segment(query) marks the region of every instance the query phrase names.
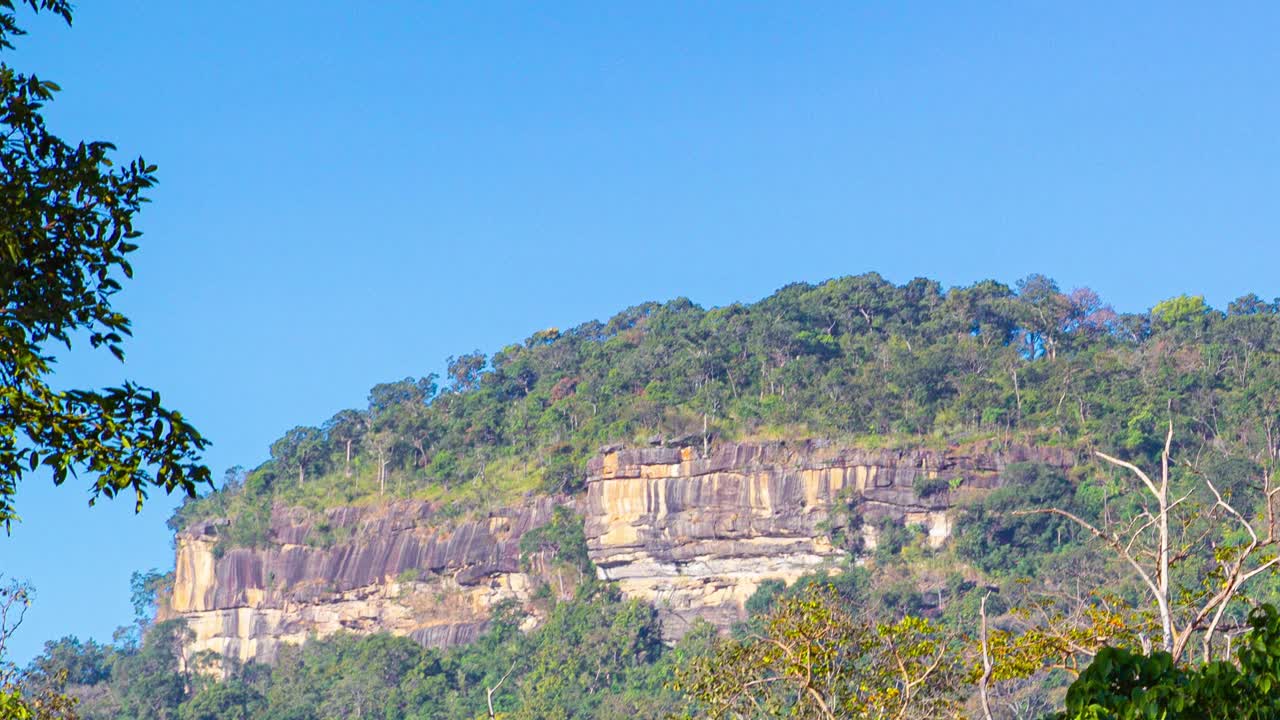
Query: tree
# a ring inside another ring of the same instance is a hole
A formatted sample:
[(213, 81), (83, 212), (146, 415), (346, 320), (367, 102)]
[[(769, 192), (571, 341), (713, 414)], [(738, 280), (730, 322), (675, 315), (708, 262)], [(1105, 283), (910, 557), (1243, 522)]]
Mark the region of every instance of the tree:
[(346, 409), (337, 413), (324, 424), (323, 430), (333, 443), (341, 443), (344, 449), (344, 474), (350, 478), (353, 445), (361, 441), (365, 432), (368, 428), (368, 416), (356, 410)]
[(298, 426), (290, 430), (271, 446), (271, 456), (280, 464), (281, 468), (292, 468), (296, 470), (299, 484), (304, 484), (308, 466), (316, 461), (321, 453), (325, 437), (322, 431), (313, 427)]
[(161, 602), (172, 594), (174, 577), (172, 573), (161, 573), (154, 568), (144, 573), (139, 571), (132, 572), (130, 580), (131, 601), (134, 611), (135, 622), (140, 629), (145, 629), (155, 616)]
[(7, 641), (21, 625), (31, 604), (31, 599), (34, 591), (30, 583), (12, 579), (6, 582), (0, 574), (0, 684), (7, 683), (13, 679), (14, 669), (8, 662), (6, 652)]
[(1203, 296), (1195, 296), (1181, 295), (1158, 303), (1151, 310), (1151, 316), (1166, 326), (1172, 327), (1191, 322), (1206, 315), (1210, 310), (1204, 300)]
[(172, 620), (156, 624), (146, 634), (136, 651), (126, 654), (113, 664), (112, 679), (113, 690), (120, 702), (123, 716), (140, 720), (170, 720), (177, 717), (177, 708), (187, 697), (190, 680), (187, 670), (191, 665), (184, 653), (193, 636), (183, 620)]
[(742, 639), (730, 638), (719, 641), (713, 652), (677, 670), (674, 686), (696, 702), (707, 716), (715, 718), (764, 717), (790, 717), (829, 720), (836, 718), (930, 718), (952, 716), (960, 709), (964, 662), (940, 627), (927, 620), (908, 616), (894, 623), (876, 622), (855, 617), (832, 589), (816, 583), (801, 594), (782, 599), (766, 617), (762, 631)]
[(402, 438), (418, 452), (418, 465), (425, 467), (429, 464), (431, 445), (438, 432), (429, 406), (438, 393), (437, 376), (433, 373), (419, 378), (408, 377), (401, 381), (376, 385), (371, 389), (369, 397), (369, 415), (372, 419), (375, 430), (388, 430)]
[(33, 660), (24, 672), (27, 684), (53, 688), (64, 682), (71, 685), (87, 686), (105, 682), (110, 678), (113, 648), (109, 645), (101, 644), (91, 639), (83, 642), (74, 636), (67, 636), (55, 641), (45, 641), (42, 653)]
[(380, 495), (385, 495), (386, 483), (388, 467), (394, 459), (398, 447), (397, 436), (389, 430), (381, 430), (365, 434), (365, 442), (374, 456), (377, 466), (377, 477)]
[(449, 357), (447, 364), (447, 373), (452, 381), (455, 391), (464, 392), (476, 389), (479, 385), (480, 378), (487, 363), (486, 355), (478, 350), (458, 357)]
[(1041, 274), (1033, 274), (1017, 282), (1018, 298), (1014, 305), (1024, 329), (1027, 356), (1033, 358), (1043, 355), (1051, 359), (1056, 358), (1060, 342), (1067, 331), (1066, 327), (1071, 311), (1070, 300), (1061, 293), (1055, 281)]
[[(194, 495), (199, 486), (210, 482), (209, 470), (199, 463), (199, 453), (208, 443), (179, 413), (162, 405), (159, 393), (132, 383), (100, 390), (56, 390), (48, 382), (55, 363), (50, 346), (61, 345), (68, 349), (82, 340), (123, 360), (123, 339), (131, 334), (130, 321), (112, 307), (112, 298), (133, 271), (127, 257), (137, 249), (134, 220), (155, 180), (155, 167), (140, 158), (122, 165), (112, 161), (114, 146), (104, 141), (68, 143), (49, 132), (39, 111), (57, 93), (58, 86), (0, 63), (0, 272), (0, 520), (8, 531), (19, 517), (13, 501), (20, 479), (44, 465), (58, 485), (83, 470), (96, 474), (91, 501), (132, 490), (139, 508), (151, 487)], [(70, 24), (72, 7), (67, 0), (0, 0), (0, 50), (11, 49), (13, 39), (23, 33), (16, 20), (15, 4), (54, 13)]]
[(260, 716), (266, 701), (255, 689), (236, 679), (231, 679), (224, 682), (210, 683), (179, 707), (177, 716), (179, 720), (249, 720)]
[[(18, 628), (31, 605), (34, 589), (26, 581), (10, 580), (6, 583), (0, 574), (0, 718), (19, 720), (75, 720), (77, 700), (64, 694), (61, 690), (68, 680), (68, 668), (53, 669), (38, 679), (42, 681), (33, 686), (30, 670), (23, 676), (11, 662), (4, 651), (7, 641)], [(53, 643), (46, 643), (47, 650)]]

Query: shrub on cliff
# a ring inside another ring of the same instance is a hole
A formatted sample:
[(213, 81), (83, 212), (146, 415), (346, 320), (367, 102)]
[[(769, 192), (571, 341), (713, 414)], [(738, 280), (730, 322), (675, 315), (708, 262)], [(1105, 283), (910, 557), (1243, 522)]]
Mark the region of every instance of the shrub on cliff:
[(582, 519), (564, 506), (556, 506), (552, 513), (551, 519), (545, 524), (522, 535), (519, 543), (521, 567), (529, 571), (535, 556), (539, 556), (553, 563), (564, 563), (585, 573), (594, 574), (594, 569), (589, 556)]

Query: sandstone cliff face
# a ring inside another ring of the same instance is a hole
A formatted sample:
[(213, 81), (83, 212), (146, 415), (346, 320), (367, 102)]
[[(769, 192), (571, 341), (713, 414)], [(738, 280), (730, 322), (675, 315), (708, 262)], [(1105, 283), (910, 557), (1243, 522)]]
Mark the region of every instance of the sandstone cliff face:
[[(1018, 449), (996, 453), (954, 453), (927, 451), (867, 451), (813, 441), (718, 445), (705, 459), (695, 448), (648, 448), (605, 452), (590, 463), (587, 493), (574, 508), (583, 516), (590, 555), (602, 577), (617, 582), (626, 596), (644, 599), (659, 608), (669, 638), (681, 637), (698, 617), (724, 628), (744, 617), (743, 604), (766, 579), (790, 581), (846, 555), (828, 536), (850, 516), (835, 509), (853, 505), (865, 525), (845, 531), (861, 532), (868, 546), (875, 546), (874, 528), (884, 517), (924, 526), (935, 546), (951, 534), (951, 506), (961, 496), (995, 488), (1007, 463), (1033, 461), (1065, 467), (1073, 463), (1070, 454), (1052, 449)], [(241, 660), (272, 661), (280, 645), (345, 630), (362, 633), (388, 630), (436, 647), (469, 642), (484, 629), (494, 604), (510, 598), (528, 605), (536, 581), (519, 568), (519, 537), (550, 520), (556, 501), (544, 497), (524, 507), (495, 511), (490, 517), (452, 524), (437, 518), (427, 503), (405, 501), (381, 507), (338, 508), (317, 519), (302, 511), (279, 508), (273, 513), (269, 548), (238, 548), (216, 556), (218, 522), (201, 523), (179, 534), (174, 590), (165, 615), (186, 617), (195, 637), (189, 651), (209, 650)], [(941, 491), (922, 498), (914, 488), (918, 477), (942, 479)]]
[[(874, 526), (884, 517), (925, 526), (932, 544), (941, 544), (952, 532), (948, 512), (956, 495), (984, 491), (999, 485), (1000, 471), (1010, 462), (1033, 461), (1067, 467), (1072, 457), (1061, 451), (1025, 449), (996, 454), (952, 454), (929, 451), (870, 451), (841, 448), (818, 440), (798, 443), (722, 444), (704, 459), (692, 448), (659, 448), (614, 451), (592, 462), (584, 515), (590, 555), (604, 578), (617, 581), (625, 594), (652, 602), (663, 616), (665, 632), (671, 637), (681, 636), (698, 617), (724, 628), (745, 617), (743, 605), (764, 580), (779, 579), (789, 582), (845, 554), (828, 540), (829, 531), (847, 521), (848, 513), (832, 513), (837, 504), (855, 504), (866, 525), (855, 529), (874, 548)], [(947, 481), (945, 490), (921, 498), (914, 489), (917, 476)]]
[[(432, 516), (429, 504), (409, 501), (376, 508), (337, 508), (318, 521), (303, 512), (279, 508), (272, 514), (271, 547), (230, 549), (219, 557), (215, 552), (219, 524), (203, 522), (179, 534), (173, 592), (164, 615), (184, 617), (195, 636), (189, 652), (209, 650), (230, 658), (271, 662), (281, 643), (302, 643), (309, 635), (324, 636), (342, 630), (364, 633), (384, 631), (411, 636), (429, 646), (441, 646), (469, 642), (485, 627), (491, 606), (505, 599), (527, 600), (531, 591), (529, 576), (520, 569), (518, 544), (521, 534), (548, 521), (555, 503), (545, 497), (523, 508), (495, 512), (491, 517), (452, 525)], [(338, 543), (321, 541), (324, 536), (348, 538)]]

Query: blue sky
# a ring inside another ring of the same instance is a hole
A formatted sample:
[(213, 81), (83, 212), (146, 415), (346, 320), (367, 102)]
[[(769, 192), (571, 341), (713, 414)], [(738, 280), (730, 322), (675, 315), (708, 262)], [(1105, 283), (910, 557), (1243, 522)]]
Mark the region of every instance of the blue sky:
[[(117, 0), (82, 4), (72, 30), (43, 19), (4, 61), (61, 83), (64, 90), (47, 114), (66, 138), (109, 139), (161, 166), (132, 282), (117, 303), (136, 323), (127, 364), (76, 354), (64, 361), (58, 381), (70, 385), (138, 380), (159, 389), (215, 442), (207, 457), (214, 471), (263, 460), (269, 443), (291, 425), (319, 423), (342, 407), (361, 406), (372, 383), (440, 370), (447, 355), (497, 348), (542, 328), (606, 317), (632, 304), (684, 295), (705, 306), (758, 299), (787, 283), (876, 270), (897, 283), (925, 275), (948, 286), (1045, 272), (1066, 288), (1091, 286), (1122, 311), (1139, 311), (1178, 293), (1204, 294), (1216, 307), (1245, 292), (1276, 297), (1280, 171), (1275, 4), (1129, 3), (659, 3), (181, 2)], [(136, 517), (129, 502), (87, 509), (82, 485), (55, 489), (38, 476), (22, 484), (18, 507), (26, 520), (0, 541), (0, 572), (34, 581), (39, 597), (13, 647), (20, 662), (63, 633), (105, 639), (129, 618), (129, 572), (172, 565), (168, 498), (156, 498)]]

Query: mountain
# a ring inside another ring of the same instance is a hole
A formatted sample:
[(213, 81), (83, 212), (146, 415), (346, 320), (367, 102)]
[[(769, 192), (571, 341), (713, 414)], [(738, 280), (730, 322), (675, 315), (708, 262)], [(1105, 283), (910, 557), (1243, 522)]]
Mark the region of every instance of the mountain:
[(541, 615), (531, 600), (545, 584), (567, 597), (554, 549), (531, 553), (521, 545), (561, 507), (583, 526), (587, 556), (569, 563), (657, 606), (668, 638), (677, 638), (699, 617), (723, 629), (744, 618), (746, 601), (760, 584), (842, 564), (872, 552), (883, 523), (923, 528), (931, 548), (940, 548), (952, 534), (958, 507), (1003, 484), (1003, 468), (1027, 460), (1066, 471), (1100, 447), (1152, 462), (1159, 448), (1158, 425), (1170, 413), (1180, 421), (1179, 444), (1245, 448), (1277, 382), (1277, 305), (1249, 295), (1223, 313), (1183, 295), (1136, 316), (1118, 314), (1087, 288), (1063, 292), (1049, 278), (1034, 274), (1011, 288), (991, 280), (948, 290), (921, 278), (899, 286), (871, 274), (786, 287), (757, 303), (705, 310), (684, 299), (641, 305), (564, 332), (548, 329), (488, 356), (478, 351), (450, 359), (447, 383), (432, 375), (375, 385), (367, 408), (344, 410), (320, 426), (295, 428), (272, 445), (272, 460), (175, 513), (178, 547), (173, 591), (160, 617), (187, 619), (196, 634), (191, 646), (243, 660), (271, 660), (278, 644), (339, 631), (392, 631), (439, 647), (469, 641), (484, 629), (492, 606), (512, 599), (523, 604), (531, 628)]
[[(230, 472), (221, 487), (175, 512), (176, 568), (172, 577), (151, 579), (159, 614), (140, 644), (109, 651), (63, 644), (36, 663), (66, 656), (102, 670), (79, 691), (103, 717), (128, 716), (129, 694), (167, 677), (174, 707), (234, 706), (235, 712), (191, 717), (320, 717), (336, 712), (373, 717), (364, 698), (379, 697), (377, 717), (474, 717), (493, 702), (516, 717), (663, 717), (688, 710), (682, 692), (714, 700), (723, 666), (756, 656), (737, 639), (793, 632), (819, 616), (865, 642), (869, 658), (896, 634), (954, 659), (932, 707), (958, 708), (973, 700), (969, 680), (976, 623), (988, 614), (997, 625), (1004, 698), (1033, 717), (1053, 709), (1068, 681), (1103, 643), (1143, 648), (1153, 633), (1145, 588), (1128, 565), (1094, 543), (1088, 527), (1143, 516), (1133, 479), (1096, 457), (1099, 450), (1139, 468), (1160, 468), (1167, 441), (1174, 483), (1183, 489), (1178, 581), (1196, 588), (1230, 569), (1241, 536), (1208, 492), (1249, 505), (1248, 517), (1274, 518), (1269, 482), (1280, 451), (1280, 303), (1249, 295), (1218, 311), (1194, 296), (1176, 296), (1143, 313), (1119, 314), (1089, 289), (1064, 290), (1037, 274), (1011, 287), (992, 281), (945, 290), (929, 279), (894, 285), (873, 274), (788, 286), (757, 302), (704, 310), (686, 299), (644, 304), (564, 331), (547, 329), (489, 355), (477, 351), (449, 359), (447, 379), (430, 375), (374, 385), (366, 407), (343, 410), (319, 425), (295, 428), (271, 445), (271, 460), (249, 471)], [(1258, 582), (1248, 593), (1250, 603), (1280, 600), (1276, 583)], [(1247, 627), (1247, 604), (1223, 606), (1232, 633)], [(358, 692), (336, 676), (361, 678)]]

